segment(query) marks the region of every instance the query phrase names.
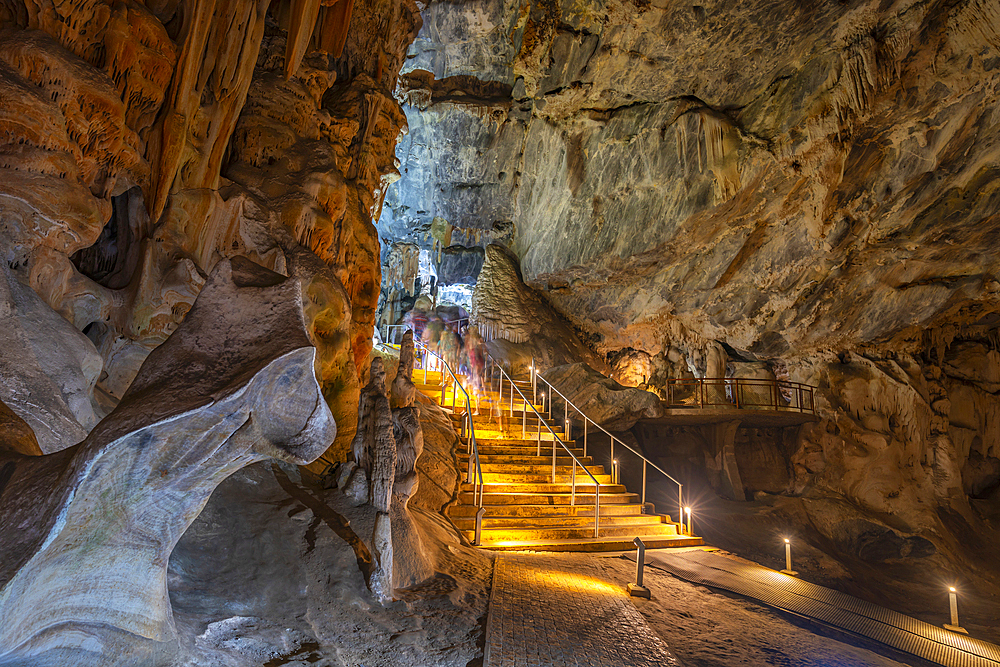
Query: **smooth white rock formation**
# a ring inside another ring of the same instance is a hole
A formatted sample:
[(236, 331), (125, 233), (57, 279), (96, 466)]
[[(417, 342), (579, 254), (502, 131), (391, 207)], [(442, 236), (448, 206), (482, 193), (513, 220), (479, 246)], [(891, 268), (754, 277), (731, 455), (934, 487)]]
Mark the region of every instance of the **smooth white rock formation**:
[(120, 403), (79, 445), (46, 457), (0, 455), (0, 665), (155, 665), (171, 655), (175, 629), (167, 592), (166, 565), (174, 545), (204, 506), (217, 485), (241, 467), (270, 457), (301, 465), (313, 461), (333, 440), (337, 429), (314, 374), (315, 350), (306, 335), (300, 283), (240, 258), (219, 263), (181, 327), (148, 357)]

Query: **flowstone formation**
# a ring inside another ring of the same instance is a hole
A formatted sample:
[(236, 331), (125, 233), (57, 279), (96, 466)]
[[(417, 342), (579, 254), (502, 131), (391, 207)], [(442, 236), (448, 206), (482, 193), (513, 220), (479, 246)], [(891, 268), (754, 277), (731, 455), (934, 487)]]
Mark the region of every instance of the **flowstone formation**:
[(0, 665), (115, 665), (158, 664), (172, 655), (175, 630), (167, 588), (167, 562), (174, 545), (202, 509), (217, 485), (242, 467), (270, 457), (303, 466), (321, 455), (337, 431), (314, 372), (315, 351), (306, 332), (300, 283), (241, 259), (220, 261), (182, 325), (148, 357), (118, 405), (80, 444), (43, 456), (21, 456), (0, 450), (0, 602)]
[(494, 356), (508, 361), (521, 372), (526, 372), (533, 359), (539, 368), (566, 364), (582, 359), (599, 369), (605, 369), (603, 361), (581, 342), (565, 320), (556, 313), (546, 299), (534, 289), (524, 284), (516, 258), (499, 245), (491, 244), (486, 248), (486, 259), (472, 295), (472, 323), (476, 325), (484, 341), (493, 348)]
[[(7, 0), (0, 2), (0, 129), (0, 237), (10, 274), (90, 340), (86, 354), (73, 347), (65, 363), (78, 365), (76, 387), (59, 386), (68, 413), (46, 404), (48, 428), (11, 398), (6, 405), (34, 429), (44, 452), (68, 444), (62, 434), (78, 440), (120, 401), (147, 355), (170, 335), (188, 312), (214, 266), (224, 258), (243, 257), (286, 275), (294, 264), (314, 278), (306, 288), (311, 334), (320, 344), (320, 384), (342, 428), (330, 456), (344, 458), (353, 433), (359, 369), (367, 365), (380, 279), (378, 240), (371, 219), (378, 216), (386, 185), (397, 177), (392, 151), (407, 122), (391, 94), (406, 49), (421, 24), (416, 6), (407, 0), (263, 3), (241, 0), (232, 3), (78, 4), (55, 7)], [(46, 370), (57, 384), (71, 374)], [(46, 334), (27, 332), (35, 348)]]

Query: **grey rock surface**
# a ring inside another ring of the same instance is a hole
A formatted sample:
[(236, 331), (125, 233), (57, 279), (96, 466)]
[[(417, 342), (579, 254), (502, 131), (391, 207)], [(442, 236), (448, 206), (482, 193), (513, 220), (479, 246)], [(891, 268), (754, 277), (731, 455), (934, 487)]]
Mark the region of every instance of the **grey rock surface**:
[[(576, 363), (543, 370), (540, 374), (588, 417), (609, 430), (618, 431), (629, 430), (639, 419), (660, 417), (663, 412), (660, 400), (656, 394), (636, 388), (624, 386), (605, 376), (583, 363)], [(569, 413), (574, 425), (582, 428), (584, 422), (571, 408)], [(558, 418), (564, 413), (561, 406), (552, 412)], [(563, 400), (557, 397), (554, 405), (562, 406)]]
[(129, 665), (171, 654), (176, 635), (167, 591), (166, 562), (174, 545), (222, 480), (244, 466), (270, 457), (302, 465), (318, 457), (335, 437), (336, 428), (314, 374), (315, 351), (306, 336), (300, 284), (242, 259), (220, 262), (181, 327), (148, 357), (116, 409), (77, 446), (47, 456), (31, 457), (1, 454), (5, 483), (0, 491), (0, 665), (67, 665)]
[(101, 359), (92, 343), (68, 322), (53, 311), (29, 288), (23, 285), (5, 268), (0, 277), (0, 398), (11, 410), (32, 428), (43, 453), (52, 453), (77, 444), (98, 421), (93, 402), (93, 389), (102, 365)]

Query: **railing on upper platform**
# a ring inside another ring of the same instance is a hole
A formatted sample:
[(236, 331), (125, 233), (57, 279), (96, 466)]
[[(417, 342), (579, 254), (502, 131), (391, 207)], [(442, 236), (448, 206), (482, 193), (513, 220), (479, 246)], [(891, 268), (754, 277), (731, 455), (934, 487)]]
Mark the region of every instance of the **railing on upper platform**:
[(651, 467), (678, 486), (678, 506), (679, 510), (678, 523), (683, 524), (684, 515), (683, 484), (674, 478), (644, 456), (613, 435), (588, 416), (562, 393), (537, 370), (533, 359), (530, 369), (532, 377), (532, 383), (536, 388), (539, 380), (548, 386), (549, 391), (541, 394), (544, 408), (547, 397), (549, 415), (552, 410), (552, 400), (556, 394), (563, 400), (565, 412), (564, 419), (568, 435), (572, 426), (570, 416), (570, 408), (583, 419), (583, 454), (587, 456), (589, 423), (610, 438), (610, 459), (612, 463), (612, 483), (619, 484), (620, 466), (615, 454), (615, 447), (616, 443), (622, 448), (636, 456), (642, 461), (642, 479), (641, 502), (645, 508), (646, 502), (647, 476), (647, 467)]
[(814, 387), (800, 383), (780, 380), (735, 378), (682, 378), (666, 380), (666, 407), (699, 409), (712, 408), (729, 408), (802, 412), (815, 414)]

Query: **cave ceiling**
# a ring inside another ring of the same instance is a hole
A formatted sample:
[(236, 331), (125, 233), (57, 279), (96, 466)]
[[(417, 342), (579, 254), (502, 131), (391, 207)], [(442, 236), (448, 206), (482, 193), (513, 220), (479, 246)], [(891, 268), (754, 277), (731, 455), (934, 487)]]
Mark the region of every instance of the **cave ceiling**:
[(389, 188), (379, 226), (384, 248), (401, 241), (429, 247), (452, 244), (452, 253), (498, 241), (515, 250), (527, 278), (603, 352), (632, 347), (656, 354), (675, 341), (715, 339), (759, 358), (796, 358), (823, 351), (862, 347), (913, 348), (931, 331), (951, 336), (994, 329), (998, 319), (998, 122), (996, 95), (1000, 62), (1000, 8), (993, 2), (707, 2), (700, 5), (612, 0), (605, 2), (431, 2), (423, 13), (424, 23), (404, 63), (397, 96), (403, 101), (410, 132), (396, 148), (402, 179)]

